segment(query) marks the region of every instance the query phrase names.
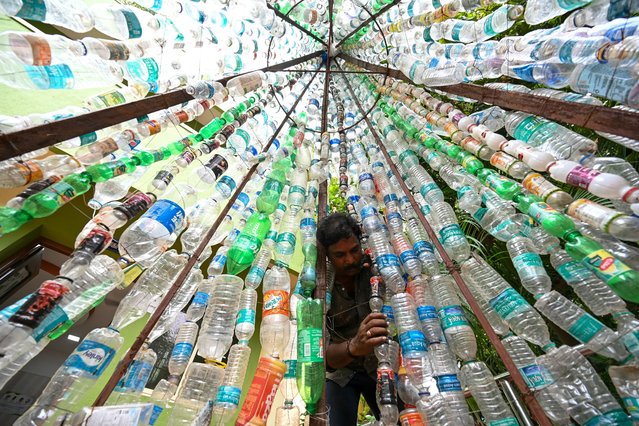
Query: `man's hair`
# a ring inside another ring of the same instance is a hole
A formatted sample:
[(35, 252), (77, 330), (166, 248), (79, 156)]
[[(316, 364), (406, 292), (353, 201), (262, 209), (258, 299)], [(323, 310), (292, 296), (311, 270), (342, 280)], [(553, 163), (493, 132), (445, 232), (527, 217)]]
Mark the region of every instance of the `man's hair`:
[(348, 215), (343, 213), (335, 213), (328, 216), (319, 224), (317, 232), (317, 240), (326, 248), (334, 244), (343, 239), (347, 239), (354, 235), (359, 239), (361, 236), (361, 230), (356, 221)]

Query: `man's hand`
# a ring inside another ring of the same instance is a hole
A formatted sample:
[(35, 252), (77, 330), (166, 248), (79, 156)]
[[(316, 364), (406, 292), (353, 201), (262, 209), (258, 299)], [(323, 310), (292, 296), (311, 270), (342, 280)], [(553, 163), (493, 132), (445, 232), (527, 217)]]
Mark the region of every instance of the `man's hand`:
[(355, 337), (351, 339), (350, 347), (350, 351), (352, 355), (357, 357), (366, 355), (372, 352), (375, 346), (386, 342), (388, 334), (388, 325), (386, 321), (386, 316), (382, 313), (370, 313), (362, 322)]

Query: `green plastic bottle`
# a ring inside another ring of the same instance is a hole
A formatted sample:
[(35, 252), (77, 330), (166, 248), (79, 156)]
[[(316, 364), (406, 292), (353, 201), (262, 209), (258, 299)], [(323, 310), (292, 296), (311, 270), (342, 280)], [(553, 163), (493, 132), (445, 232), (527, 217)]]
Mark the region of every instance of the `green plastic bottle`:
[(91, 176), (85, 172), (76, 174), (68, 175), (59, 182), (28, 198), (21, 209), (33, 218), (40, 218), (48, 216), (52, 214), (69, 201), (79, 195), (86, 193), (91, 187)]
[(0, 207), (0, 237), (4, 235), (14, 231), (33, 218), (30, 215), (23, 211), (8, 207)]
[(269, 215), (275, 211), (279, 203), (279, 200), (287, 181), (286, 174), (291, 165), (289, 159), (283, 159), (274, 164), (273, 168), (264, 184), (261, 192), (256, 201), (256, 206), (259, 212)]
[(521, 187), (517, 182), (500, 175), (491, 169), (483, 168), (478, 171), (477, 174), (478, 179), (488, 187), (494, 191), (503, 199), (508, 200), (512, 200), (516, 194), (521, 193)]
[(552, 235), (562, 239), (571, 233), (575, 232), (575, 226), (571, 219), (564, 215), (547, 204), (542, 202), (537, 202), (530, 204), (527, 212), (523, 212), (531, 216), (534, 220), (542, 226), (542, 228)]
[(297, 336), (297, 369), (296, 374), (297, 386), (301, 397), (305, 402), (307, 410), (310, 414), (316, 414), (317, 403), (323, 392), (325, 378), (324, 353), (322, 327), (323, 317), (323, 305), (320, 299), (306, 299), (299, 302), (297, 306), (297, 319), (298, 323)]
[(581, 261), (601, 279), (607, 283), (618, 295), (624, 299), (635, 303), (639, 303), (639, 272), (632, 269), (609, 253), (598, 243), (582, 235), (578, 231), (574, 231), (565, 236), (566, 243), (565, 248), (566, 252), (576, 260)]
[(236, 275), (251, 265), (261, 247), (263, 241), (271, 227), (271, 223), (268, 214), (257, 212), (249, 217), (241, 233), (236, 239), (227, 254), (227, 261), (226, 265), (228, 273), (232, 275)]

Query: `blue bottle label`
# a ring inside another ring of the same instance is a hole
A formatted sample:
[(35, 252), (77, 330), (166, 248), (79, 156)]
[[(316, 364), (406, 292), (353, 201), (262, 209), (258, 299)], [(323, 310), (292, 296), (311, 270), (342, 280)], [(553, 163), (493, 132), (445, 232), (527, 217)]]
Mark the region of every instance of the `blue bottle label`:
[(24, 66), (27, 73), (38, 89), (46, 90), (47, 89), (71, 89), (74, 85), (74, 77), (71, 68), (65, 64), (56, 64), (58, 65), (40, 66)]
[(548, 383), (546, 382), (544, 374), (542, 372), (541, 367), (537, 364), (532, 364), (521, 368), (520, 369), (523, 377), (528, 387), (533, 390), (537, 390), (546, 387)]
[(374, 258), (380, 271), (385, 268), (390, 267), (399, 267), (400, 265), (399, 260), (397, 256), (393, 254), (385, 254)]
[(435, 190), (439, 190), (440, 189), (437, 184), (433, 182), (433, 183), (426, 184), (421, 186), (420, 189), (420, 194), (425, 198), (426, 198), (428, 193)]
[(316, 228), (317, 226), (317, 224), (314, 218), (310, 218), (306, 217), (308, 218), (303, 218), (300, 222), (300, 228)]
[(560, 62), (565, 63), (573, 63), (572, 53), (573, 49), (576, 44), (577, 40), (567, 40), (562, 45), (559, 50), (558, 55)]
[(364, 219), (368, 217), (373, 216), (377, 214), (377, 211), (374, 207), (370, 206), (365, 206), (361, 211), (361, 218)]
[(632, 12), (632, 6), (633, 0), (611, 0), (608, 9), (607, 16), (607, 20), (610, 21), (620, 18), (625, 18), (629, 17)]
[(116, 352), (114, 349), (102, 343), (90, 340), (84, 340), (67, 359), (64, 364), (65, 367), (76, 368), (85, 372), (89, 375), (100, 376), (109, 365)]
[(516, 66), (512, 68), (512, 71), (521, 79), (525, 81), (536, 83), (537, 82), (533, 75), (533, 71), (537, 65), (535, 64), (528, 64), (526, 65)]
[(459, 21), (454, 24), (454, 25), (451, 32), (451, 37), (452, 41), (460, 41), (460, 34), (466, 22), (467, 21)]
[(47, 11), (46, 4), (44, 0), (22, 0), (22, 6), (15, 16), (20, 18), (32, 20), (37, 21), (43, 21), (46, 19)]
[(627, 350), (633, 355), (639, 359), (639, 330), (635, 330), (622, 336), (622, 340)]
[(570, 11), (575, 9), (586, 5), (592, 1), (590, 0), (557, 0), (557, 5), (566, 11)]
[(276, 241), (278, 245), (281, 244), (288, 244), (292, 247), (295, 247), (296, 243), (296, 237), (294, 233), (290, 232), (285, 232), (283, 233), (279, 233)]
[(238, 187), (234, 179), (230, 176), (224, 175), (216, 182), (216, 187), (222, 194), (229, 195)]
[(409, 250), (402, 252), (399, 257), (400, 257), (400, 262), (405, 265), (406, 263), (417, 260), (417, 256), (413, 250)]
[(220, 386), (216, 399), (216, 402), (223, 403), (227, 403), (232, 404), (236, 406), (239, 405), (240, 398), (241, 394), (241, 389), (236, 387), (228, 386)]
[(398, 198), (396, 194), (394, 193), (390, 193), (392, 194), (385, 195), (383, 198), (384, 205), (385, 204), (389, 204), (389, 203), (394, 201), (397, 202), (398, 200)]
[(125, 375), (118, 383), (114, 391), (123, 392), (127, 391), (130, 392), (141, 392), (144, 388), (150, 376), (153, 367), (151, 364), (138, 360), (134, 360), (129, 366)]
[(120, 9), (125, 19), (127, 26), (128, 31), (129, 39), (140, 38), (142, 35), (142, 27), (138, 18), (133, 11), (131, 11), (124, 9)]
[(381, 309), (381, 313), (385, 314), (387, 318), (392, 320), (394, 319), (394, 315), (393, 311), (392, 306), (388, 305), (383, 305)]
[(588, 420), (584, 425), (585, 426), (603, 426), (611, 424), (609, 420), (603, 415), (597, 415)]
[(489, 305), (496, 311), (499, 316), (505, 320), (508, 320), (531, 308), (527, 301), (515, 290), (512, 288), (508, 288), (494, 298), (489, 301)]
[(266, 271), (258, 266), (252, 266), (247, 275), (247, 279), (249, 275), (250, 276), (256, 280), (261, 280), (264, 276)]
[(192, 344), (188, 342), (182, 342), (174, 345), (173, 349), (171, 353), (171, 358), (182, 357), (186, 357), (187, 359), (191, 356), (193, 349), (193, 344)]
[(568, 330), (569, 333), (578, 340), (583, 343), (587, 343), (598, 333), (604, 328), (604, 325), (589, 314), (585, 312)]
[(209, 294), (205, 292), (198, 291), (195, 295), (191, 304), (203, 306), (208, 304), (207, 303), (209, 298)]
[(424, 241), (417, 241), (414, 245), (413, 249), (418, 255), (419, 256), (423, 254), (433, 254), (434, 252), (433, 246), (430, 242)]
[(255, 324), (256, 318), (256, 311), (253, 309), (241, 309), (238, 313), (236, 324), (244, 323), (248, 323)]
[(408, 358), (419, 356), (427, 351), (425, 337), (422, 331), (418, 330), (412, 330), (399, 334), (399, 341), (403, 357)]
[(457, 377), (455, 373), (450, 375), (444, 375), (435, 377), (437, 386), (440, 392), (461, 392), (462, 390), (461, 384)]
[(69, 319), (66, 313), (63, 309), (56, 305), (46, 318), (39, 324), (37, 328), (33, 330), (32, 335), (35, 341), (40, 341), (43, 337), (47, 335), (59, 325), (65, 323)]
[[(165, 227), (167, 231), (167, 235), (173, 233), (177, 227), (181, 224), (185, 217), (185, 212), (179, 205), (172, 201), (164, 199), (160, 199), (155, 203), (141, 216), (148, 219), (152, 219), (158, 222)], [(164, 235), (155, 235), (155, 237), (160, 237)]]
[(442, 243), (446, 243), (451, 238), (455, 239), (464, 237), (464, 234), (458, 224), (450, 224), (441, 228), (439, 232)]
[(444, 306), (438, 310), (438, 315), (440, 319), (443, 330), (446, 330), (453, 327), (464, 326), (470, 326), (466, 318), (463, 310), (461, 306), (457, 305), (451, 305), (449, 306)]
[(519, 426), (519, 423), (516, 418), (512, 417), (507, 418), (494, 421), (490, 421), (487, 426)]
[(429, 306), (423, 305), (416, 308), (420, 321), (425, 321), (433, 319), (437, 319), (438, 317), (436, 309), (434, 306)]
[(158, 405), (154, 405), (152, 413), (149, 420), (149, 425), (152, 426), (156, 423), (164, 408)]

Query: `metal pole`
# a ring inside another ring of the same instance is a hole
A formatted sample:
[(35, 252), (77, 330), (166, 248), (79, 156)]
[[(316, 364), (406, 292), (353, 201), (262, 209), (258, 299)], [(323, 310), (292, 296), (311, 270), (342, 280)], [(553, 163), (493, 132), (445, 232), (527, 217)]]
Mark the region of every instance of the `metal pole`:
[(535, 426), (529, 414), (525, 408), (522, 404), (515, 390), (511, 384), (507, 379), (503, 379), (498, 381), (507, 400), (510, 404), (513, 409), (513, 411), (522, 426)]
[(327, 43), (311, 32), (289, 17), (288, 14), (284, 14), (273, 6), (267, 2), (267, 7), (273, 11), (274, 11), (275, 15), (286, 22), (303, 32), (310, 37), (321, 44), (326, 47)]
[[(129, 365), (133, 360), (172, 299), (180, 288), (203, 251), (204, 251), (217, 229), (243, 189), (257, 169), (258, 164), (254, 164), (250, 169), (224, 207), (211, 227), (205, 235), (201, 242), (188, 261), (184, 268), (180, 273), (136, 339), (131, 347), (117, 366), (111, 377), (95, 401), (93, 405), (98, 406), (104, 405), (109, 396), (121, 378), (125, 373)], [(266, 153), (279, 133), (282, 129), (295, 109), (313, 80), (318, 75), (319, 70), (313, 76), (293, 105), (287, 113), (261, 153)]]
[[(440, 242), (436, 234), (422, 213), (411, 192), (405, 183), (373, 126), (369, 119), (365, 116), (365, 120), (385, 159), (415, 211), (448, 270), (476, 316), (511, 376), (513, 381), (523, 396), (524, 400), (538, 423), (543, 426), (551, 426), (551, 424), (531, 391), (526, 384), (520, 372), (515, 365), (475, 299)], [(350, 84), (347, 80), (346, 85), (361, 113), (365, 113)]]
[(393, 0), (391, 3), (385, 6), (376, 13), (366, 20), (354, 30), (342, 39), (336, 46), (337, 47), (341, 46), (345, 42), (355, 34), (374, 20), (383, 13), (390, 9), (393, 6), (399, 3), (402, 0)]
[[(185, 89), (181, 89), (163, 94), (151, 96), (140, 100), (115, 106), (19, 131), (0, 135), (0, 161), (4, 160), (38, 149), (50, 146), (55, 143), (69, 139), (154, 112), (187, 102), (194, 99), (191, 95), (187, 94)], [(318, 51), (299, 58), (270, 66), (261, 69), (261, 71), (278, 71), (307, 61), (320, 56), (324, 51)], [(218, 82), (225, 85), (230, 79), (246, 73), (221, 78)]]

